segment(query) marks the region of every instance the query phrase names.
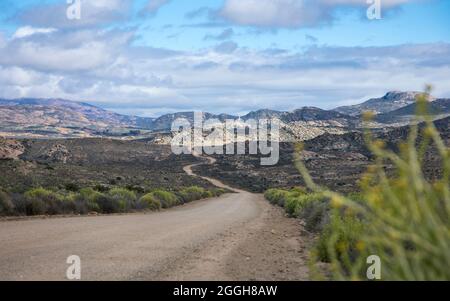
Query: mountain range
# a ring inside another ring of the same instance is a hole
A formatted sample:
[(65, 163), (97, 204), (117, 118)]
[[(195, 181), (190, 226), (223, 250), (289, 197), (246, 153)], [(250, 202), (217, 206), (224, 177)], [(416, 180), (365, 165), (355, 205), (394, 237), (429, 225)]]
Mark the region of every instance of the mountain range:
[[(158, 118), (152, 118), (121, 115), (86, 103), (70, 101), (61, 99), (43, 99), (24, 98), (20, 99), (0, 99), (0, 136), (19, 137), (72, 137), (117, 136), (121, 137), (136, 136), (141, 136), (147, 133), (169, 132), (173, 121), (179, 118), (184, 118), (193, 121), (194, 112), (182, 112), (164, 115)], [(333, 110), (325, 110), (314, 107), (305, 107), (289, 112), (264, 109), (252, 112), (240, 117), (235, 115), (203, 113), (204, 119), (217, 119), (223, 122), (227, 119), (240, 120), (278, 118), (282, 123), (283, 130), (290, 139), (299, 140), (309, 139), (326, 132), (338, 134), (347, 130), (360, 127), (361, 123), (360, 115), (366, 111), (373, 111), (376, 115), (374, 127), (398, 126), (408, 124), (415, 112), (415, 100), (419, 92), (403, 92), (393, 91), (380, 98), (375, 98), (354, 106), (339, 107)], [(439, 99), (431, 98), (430, 109), (432, 114), (441, 117), (450, 116), (450, 99)]]

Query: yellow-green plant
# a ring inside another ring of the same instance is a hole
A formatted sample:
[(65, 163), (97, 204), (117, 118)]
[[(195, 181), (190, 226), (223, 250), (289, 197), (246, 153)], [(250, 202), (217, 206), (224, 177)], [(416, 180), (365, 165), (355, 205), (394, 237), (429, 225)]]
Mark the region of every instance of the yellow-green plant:
[(159, 189), (150, 193), (150, 195), (161, 203), (161, 207), (165, 209), (170, 208), (176, 206), (180, 204), (180, 201), (174, 193), (167, 191)]
[[(375, 159), (361, 180), (361, 201), (355, 201), (345, 196), (315, 184), (300, 158), (301, 146), (296, 153), (295, 163), (309, 188), (329, 197), (338, 217), (351, 217), (350, 220), (357, 218), (363, 222), (364, 230), (359, 232), (357, 237), (350, 245), (347, 240), (342, 243), (342, 228), (330, 226), (327, 233), (326, 250), (331, 266), (332, 278), (339, 280), (367, 280), (366, 273), (368, 265), (366, 261), (369, 255), (376, 255), (381, 258), (382, 280), (450, 280), (450, 184), (449, 180), (450, 168), (450, 152), (440, 135), (427, 111), (427, 105), (431, 88), (427, 87), (426, 92), (417, 98), (417, 117), (410, 127), (409, 135), (406, 141), (400, 144), (398, 153), (387, 149), (384, 142), (374, 138), (369, 130), (365, 131), (366, 142)], [(442, 176), (432, 181), (426, 179), (423, 172), (425, 152), (432, 146), (442, 163)], [(394, 171), (388, 175), (384, 167), (388, 164), (392, 165)], [(365, 119), (370, 121), (370, 114), (366, 114)]]
[(160, 210), (161, 208), (161, 202), (157, 199), (151, 194), (146, 194), (140, 198), (139, 202), (142, 209), (156, 210)]

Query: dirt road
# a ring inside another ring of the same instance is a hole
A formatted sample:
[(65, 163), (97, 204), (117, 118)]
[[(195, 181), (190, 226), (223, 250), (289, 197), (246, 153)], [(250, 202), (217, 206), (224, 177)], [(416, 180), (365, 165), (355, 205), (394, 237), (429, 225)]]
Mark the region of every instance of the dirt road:
[[(269, 205), (261, 195), (235, 190), (237, 193), (228, 194), (218, 198), (200, 201), (159, 213), (111, 216), (63, 218), (0, 222), (0, 280), (66, 280), (66, 271), (69, 266), (66, 261), (69, 256), (76, 255), (81, 258), (81, 270), (82, 280), (308, 280), (308, 275), (306, 255), (307, 242), (300, 234), (301, 226), (298, 221), (284, 217), (282, 211)], [(210, 179), (217, 186), (228, 187), (218, 181)], [(195, 176), (188, 165), (185, 170), (188, 174)]]

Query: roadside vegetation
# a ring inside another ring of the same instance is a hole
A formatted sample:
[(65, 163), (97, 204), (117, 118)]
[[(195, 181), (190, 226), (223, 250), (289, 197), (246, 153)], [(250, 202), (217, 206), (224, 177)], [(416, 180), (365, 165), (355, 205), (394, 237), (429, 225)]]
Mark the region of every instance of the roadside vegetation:
[[(366, 144), (374, 156), (373, 163), (360, 181), (360, 193), (344, 195), (315, 184), (300, 157), (300, 146), (294, 162), (305, 180), (309, 193), (302, 189), (282, 190), (268, 190), (265, 197), (271, 202), (284, 207), (287, 213), (295, 217), (304, 218), (307, 229), (320, 235), (312, 252), (312, 262), (329, 262), (330, 274), (326, 276), (336, 280), (367, 280), (367, 258), (373, 254), (381, 258), (381, 280), (450, 280), (450, 151), (438, 132), (427, 112), (427, 97), (430, 90), (418, 98), (417, 121), (411, 126), (408, 139), (397, 146), (395, 151), (383, 141), (374, 139), (370, 131), (365, 131)], [(424, 174), (424, 158), (431, 147), (435, 149), (442, 166), (442, 174), (437, 179), (427, 180)], [(387, 175), (385, 168), (387, 162), (394, 166), (394, 172)], [(313, 269), (314, 277), (323, 278), (322, 273)], [(366, 120), (370, 120), (371, 116), (367, 113)]]
[(305, 223), (305, 228), (311, 232), (319, 232), (323, 229), (324, 225), (328, 223), (330, 212), (329, 199), (320, 193), (312, 193), (303, 188), (298, 187), (289, 190), (277, 189), (271, 189), (265, 192), (265, 198), (271, 203), (283, 207), (287, 214), (292, 217), (304, 219)]
[(134, 190), (130, 187), (126, 188), (122, 187), (116, 187), (108, 189), (102, 186), (90, 187), (80, 189), (74, 185), (68, 185), (65, 189), (61, 190), (53, 189), (46, 189), (41, 187), (33, 188), (22, 194), (16, 193), (11, 193), (0, 189), (0, 216), (25, 216), (48, 215), (73, 215), (126, 213), (142, 211), (155, 211), (185, 204), (197, 200), (219, 196), (228, 192), (224, 190), (216, 188), (208, 189), (196, 186), (180, 188), (173, 191), (169, 191), (161, 189), (156, 189), (148, 191)]

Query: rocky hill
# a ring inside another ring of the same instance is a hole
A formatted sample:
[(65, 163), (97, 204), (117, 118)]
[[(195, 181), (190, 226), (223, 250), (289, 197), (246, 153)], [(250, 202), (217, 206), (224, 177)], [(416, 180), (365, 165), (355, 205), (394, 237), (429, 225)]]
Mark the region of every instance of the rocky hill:
[(283, 115), (287, 114), (287, 112), (265, 109), (260, 109), (262, 110), (253, 111), (241, 117), (243, 120), (247, 120), (251, 119), (256, 120), (267, 119), (276, 118), (281, 119)]
[[(417, 109), (416, 103), (407, 106), (387, 113), (377, 115), (375, 119), (378, 122), (388, 124), (399, 124), (401, 125), (409, 123), (414, 117), (416, 113)], [(444, 118), (450, 115), (450, 99), (437, 99), (434, 101), (430, 102), (428, 109), (430, 114), (434, 115), (438, 119)]]
[[(160, 117), (154, 120), (153, 120), (152, 124), (151, 129), (155, 131), (170, 131), (172, 126), (173, 122), (178, 119), (184, 119), (188, 120), (192, 125), (194, 121), (194, 112), (178, 112), (180, 113), (167, 114)], [(215, 115), (210, 113), (203, 113), (203, 120), (217, 119), (223, 122), (228, 119), (235, 120), (239, 117), (226, 114)]]
[(0, 160), (11, 160), (18, 159), (18, 157), (24, 153), (25, 149), (21, 142), (9, 139), (4, 139), (0, 137)]
[(387, 113), (404, 107), (412, 104), (416, 102), (416, 97), (422, 93), (418, 92), (404, 92), (395, 91), (391, 92), (388, 92), (384, 97), (371, 99), (361, 104), (350, 106), (339, 107), (335, 109), (335, 111), (344, 114), (354, 116), (358, 116), (367, 111), (370, 111), (379, 114)]
[(75, 136), (84, 137), (93, 135), (107, 131), (108, 129), (121, 128), (142, 128), (147, 129), (152, 126), (153, 119), (122, 115), (114, 113), (86, 103), (76, 102), (59, 99), (22, 99), (10, 100), (0, 99), (0, 134), (6, 135), (10, 133), (22, 134), (26, 136)]
[[(368, 166), (373, 163), (373, 156), (366, 146), (364, 135), (360, 132), (349, 132), (341, 135), (325, 134), (305, 142), (302, 157), (315, 182), (335, 190), (345, 192), (352, 192), (358, 190), (358, 181), (367, 170)], [(262, 192), (273, 187), (288, 188), (304, 185), (302, 177), (296, 169), (293, 163), (293, 155), (296, 147), (296, 143), (280, 143), (280, 160), (276, 166), (260, 166), (261, 155), (221, 155), (214, 156), (218, 161), (212, 166), (197, 166), (194, 171), (205, 176), (213, 176), (237, 187), (257, 192)], [(400, 143), (406, 141), (409, 131), (409, 125), (384, 131), (376, 131), (374, 136), (386, 142), (387, 147), (398, 153)], [(425, 156), (424, 172), (428, 179), (434, 179), (442, 176), (442, 163), (439, 159), (436, 148), (432, 146), (427, 149)], [(450, 147), (450, 116), (441, 120), (435, 121), (435, 125), (446, 145)], [(387, 165), (386, 170), (389, 174), (392, 170), (392, 166)]]

